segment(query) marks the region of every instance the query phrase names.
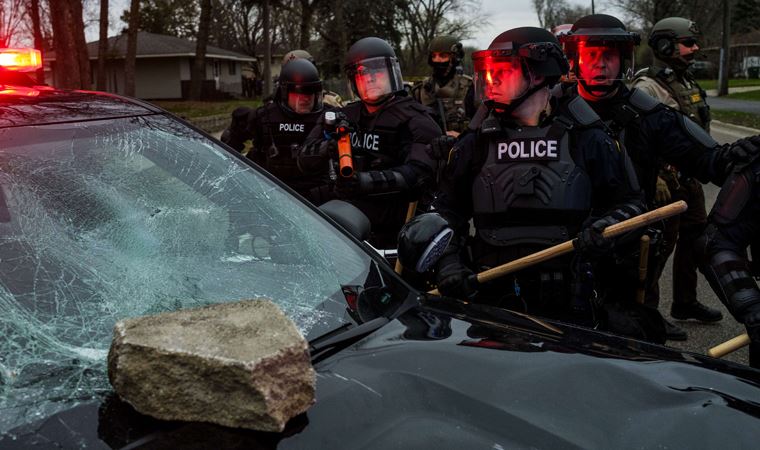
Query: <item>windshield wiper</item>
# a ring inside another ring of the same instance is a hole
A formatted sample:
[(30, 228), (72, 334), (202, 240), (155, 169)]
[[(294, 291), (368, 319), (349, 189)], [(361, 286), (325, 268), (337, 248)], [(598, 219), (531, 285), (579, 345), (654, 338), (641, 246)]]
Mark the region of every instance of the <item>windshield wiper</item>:
[(391, 320), (386, 317), (381, 316), (359, 325), (345, 330), (324, 338), (320, 337), (316, 338), (310, 342), (309, 349), (313, 362), (323, 357), (327, 350), (333, 350), (343, 348), (353, 343), (377, 330), (387, 324)]

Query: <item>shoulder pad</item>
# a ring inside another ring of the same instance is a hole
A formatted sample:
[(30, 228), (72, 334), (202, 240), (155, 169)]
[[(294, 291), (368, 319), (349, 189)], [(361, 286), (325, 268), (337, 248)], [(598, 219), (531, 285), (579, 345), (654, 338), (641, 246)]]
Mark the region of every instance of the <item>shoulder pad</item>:
[(719, 145), (706, 131), (695, 122), (685, 115), (678, 112), (676, 112), (683, 129), (693, 141), (707, 148), (712, 148)]
[(642, 90), (641, 89), (633, 88), (630, 95), (628, 100), (633, 107), (642, 112), (648, 112), (652, 111), (660, 105), (661, 105), (661, 102)]
[(588, 126), (601, 121), (600, 117), (597, 114), (583, 98), (578, 95), (568, 102), (566, 107), (568, 112), (573, 120), (573, 121), (582, 126)]

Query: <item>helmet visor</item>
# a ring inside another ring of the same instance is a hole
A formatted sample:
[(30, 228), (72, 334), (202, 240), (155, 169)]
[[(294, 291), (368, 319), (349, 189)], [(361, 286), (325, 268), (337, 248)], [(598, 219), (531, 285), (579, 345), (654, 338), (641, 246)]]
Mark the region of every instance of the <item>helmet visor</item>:
[(290, 82), (282, 83), (281, 87), (282, 91), (282, 102), (285, 107), (298, 114), (305, 114), (311, 112), (322, 110), (322, 81), (302, 83)]
[(634, 45), (629, 42), (590, 39), (578, 41), (574, 62), (577, 66), (574, 71), (579, 79), (584, 81), (588, 86), (596, 86), (611, 85), (618, 81), (625, 81), (630, 79), (634, 72)]
[(395, 92), (403, 90), (403, 82), (400, 67), (397, 59), (388, 57), (376, 57), (362, 60), (348, 68), (347, 74), (352, 84), (354, 91), (363, 101), (371, 104), (382, 100), (389, 95)]
[(475, 93), (481, 101), (507, 105), (520, 98), (526, 94), (530, 88), (530, 74), (523, 58), (516, 56), (498, 56), (489, 51), (473, 53)]

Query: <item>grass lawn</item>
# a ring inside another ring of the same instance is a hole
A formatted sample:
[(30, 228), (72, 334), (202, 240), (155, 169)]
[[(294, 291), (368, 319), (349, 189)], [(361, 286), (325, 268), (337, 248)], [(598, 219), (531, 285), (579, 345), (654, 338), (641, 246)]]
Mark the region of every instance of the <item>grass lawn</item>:
[[(738, 79), (729, 79), (729, 87), (759, 86), (760, 86), (760, 79), (748, 79), (740, 78)], [(708, 90), (713, 89), (717, 89), (717, 85), (718, 81), (717, 79), (712, 80), (706, 79), (697, 80), (702, 89)]]
[(757, 129), (760, 129), (760, 115), (749, 113), (733, 111), (712, 109), (711, 112), (712, 118), (716, 120)]
[(730, 94), (725, 98), (755, 101), (760, 101), (760, 90), (756, 90), (758, 91), (753, 91)]
[(245, 100), (213, 101), (153, 101), (152, 103), (171, 112), (176, 115), (187, 118), (193, 118), (210, 116), (224, 114), (230, 114), (236, 108), (240, 106), (245, 106), (253, 108), (257, 107), (261, 105), (261, 99), (252, 100), (247, 99)]

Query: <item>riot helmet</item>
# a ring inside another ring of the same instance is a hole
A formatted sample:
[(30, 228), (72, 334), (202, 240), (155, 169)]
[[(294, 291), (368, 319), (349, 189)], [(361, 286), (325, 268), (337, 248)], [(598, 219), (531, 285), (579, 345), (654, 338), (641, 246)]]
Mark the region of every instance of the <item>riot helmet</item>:
[(504, 32), (495, 38), (487, 50), (473, 52), (474, 76), (475, 93), (487, 107), (508, 113), (515, 110), (524, 101), (542, 88), (551, 87), (558, 82), (561, 76), (567, 73), (569, 67), (566, 59), (556, 38), (546, 30), (534, 27), (521, 27)]
[(347, 53), (345, 61), (344, 69), (352, 87), (353, 92), (365, 103), (371, 105), (379, 105), (396, 93), (405, 92), (399, 63), (393, 48), (385, 41), (376, 37), (366, 37), (353, 44)]
[(612, 16), (603, 14), (592, 14), (584, 17), (575, 22), (570, 32), (560, 38), (563, 43), (565, 52), (570, 61), (573, 73), (585, 91), (594, 96), (602, 97), (615, 90), (622, 81), (633, 73), (635, 48), (640, 42), (640, 36), (636, 33), (627, 31), (625, 25), (618, 19)]
[(462, 44), (455, 37), (447, 35), (442, 35), (434, 38), (430, 44), (428, 54), (428, 63), (433, 69), (433, 77), (438, 80), (449, 80), (455, 73), (457, 68), (464, 57), (464, 52)]
[(283, 56), (281, 64), (283, 66), (289, 62), (298, 59), (305, 59), (314, 64), (316, 64), (314, 59), (310, 53), (304, 50), (299, 49), (295, 49), (290, 51)]
[(283, 109), (299, 114), (304, 114), (322, 110), (322, 82), (317, 69), (311, 62), (305, 59), (296, 59), (289, 62), (282, 67), (279, 77), (275, 100)]
[(673, 68), (685, 70), (693, 61), (695, 54), (692, 52), (682, 55), (677, 44), (682, 44), (687, 47), (700, 46), (701, 33), (696, 23), (688, 19), (677, 17), (671, 17), (660, 20), (656, 23), (652, 29), (648, 40), (648, 44), (657, 58), (670, 64)]

